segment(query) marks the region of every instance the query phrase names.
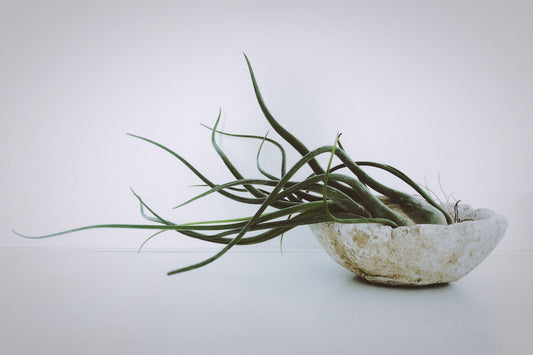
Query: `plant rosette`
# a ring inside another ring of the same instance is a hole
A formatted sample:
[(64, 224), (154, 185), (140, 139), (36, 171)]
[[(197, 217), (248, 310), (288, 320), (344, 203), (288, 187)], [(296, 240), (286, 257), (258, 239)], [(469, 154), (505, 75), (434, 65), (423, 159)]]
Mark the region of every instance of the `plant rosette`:
[[(488, 256), (503, 237), (508, 224), (506, 218), (487, 209), (473, 209), (464, 203), (455, 208), (460, 217), (457, 223), (446, 225), (421, 224), (394, 228), (377, 223), (353, 224), (345, 224), (334, 222), (328, 222), (310, 225), (311, 230), (330, 257), (337, 263), (361, 277), (373, 283), (392, 285), (421, 286), (433, 284), (446, 283), (457, 281), (470, 272)], [(449, 208), (453, 204), (446, 204), (444, 208)]]
[[(147, 242), (164, 232), (171, 231), (183, 236), (213, 243), (225, 245), (218, 253), (198, 263), (169, 271), (168, 276), (200, 268), (215, 261), (235, 246), (257, 244), (280, 237), (297, 226), (310, 226), (326, 250), (337, 262), (370, 281), (391, 284), (421, 285), (454, 281), (463, 276), (484, 259), (503, 235), (507, 223), (504, 217), (495, 215), (487, 210), (472, 210), (462, 205), (455, 204), (452, 212), (431, 197), (429, 191), (413, 181), (404, 173), (390, 165), (374, 162), (353, 160), (343, 148), (338, 134), (333, 145), (321, 146), (310, 150), (294, 135), (285, 129), (272, 115), (265, 104), (249, 60), (245, 56), (257, 101), (264, 116), (277, 135), (283, 139), (283, 144), (269, 137), (249, 134), (223, 132), (218, 129), (221, 117), (221, 110), (213, 127), (204, 126), (211, 131), (211, 143), (218, 156), (233, 176), (233, 180), (216, 184), (182, 156), (161, 143), (138, 135), (128, 134), (170, 154), (199, 178), (207, 190), (176, 207), (180, 207), (212, 194), (220, 194), (239, 204), (256, 205), (255, 213), (251, 216), (219, 220), (208, 220), (184, 223), (175, 223), (154, 210), (132, 189), (133, 194), (140, 204), (142, 215), (150, 224), (104, 224), (85, 226), (45, 235), (29, 237), (16, 232), (19, 236), (36, 239), (49, 238), (90, 229), (107, 228), (140, 229), (153, 232), (141, 245), (139, 252)], [(256, 167), (261, 176), (252, 178), (244, 177), (215, 139), (220, 135), (257, 141)], [(409, 193), (394, 189), (381, 183), (364, 170), (369, 167), (383, 171), (400, 180), (415, 192)], [(263, 144), (270, 144), (280, 152), (279, 172), (266, 171), (260, 164)], [(285, 147), (286, 143), (301, 156), (292, 166), (287, 166)], [(329, 161), (325, 170), (317, 159), (329, 155)], [(301, 172), (306, 174), (307, 178), (299, 178)]]

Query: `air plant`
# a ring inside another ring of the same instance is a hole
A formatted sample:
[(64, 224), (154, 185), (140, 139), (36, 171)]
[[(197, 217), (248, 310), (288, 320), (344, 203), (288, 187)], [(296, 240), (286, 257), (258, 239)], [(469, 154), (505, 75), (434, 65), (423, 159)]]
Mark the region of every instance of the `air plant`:
[[(302, 156), (292, 167), (287, 168), (285, 149), (281, 143), (265, 136), (235, 134), (220, 131), (218, 127), (221, 116), (220, 111), (213, 127), (208, 127), (211, 131), (211, 144), (235, 179), (226, 183), (216, 184), (210, 180), (179, 154), (153, 140), (133, 134), (129, 135), (149, 143), (170, 153), (194, 173), (209, 189), (180, 205), (179, 207), (214, 193), (218, 193), (238, 203), (258, 206), (252, 217), (178, 224), (163, 218), (132, 190), (141, 207), (141, 213), (151, 224), (108, 224), (92, 225), (51, 234), (31, 237), (17, 234), (27, 238), (47, 238), (89, 229), (105, 228), (143, 229), (156, 231), (141, 246), (154, 237), (166, 231), (174, 231), (191, 238), (225, 245), (218, 253), (198, 263), (170, 271), (168, 275), (176, 274), (198, 268), (217, 260), (235, 245), (258, 244), (278, 237), (298, 226), (332, 221), (342, 223), (379, 223), (393, 228), (418, 224), (454, 224), (452, 216), (439, 204), (433, 200), (424, 188), (417, 184), (406, 175), (392, 166), (368, 161), (353, 161), (343, 149), (339, 133), (332, 144), (310, 150), (274, 118), (264, 102), (249, 60), (245, 55), (256, 98), (267, 121), (277, 134)], [(261, 142), (257, 157), (257, 167), (264, 179), (245, 178), (233, 164), (216, 142), (217, 135), (225, 135), (246, 139), (254, 139)], [(262, 169), (259, 163), (259, 157), (264, 143), (273, 144), (281, 152), (280, 175), (276, 176)], [(363, 170), (364, 166), (380, 169), (402, 180), (419, 195), (410, 194), (393, 189), (375, 180)], [(304, 179), (294, 180), (295, 176), (303, 167), (309, 167), (313, 172)], [(319, 163), (317, 158), (322, 155), (330, 156), (325, 170)], [(341, 162), (332, 167), (335, 156)], [(342, 168), (348, 173), (339, 173)]]

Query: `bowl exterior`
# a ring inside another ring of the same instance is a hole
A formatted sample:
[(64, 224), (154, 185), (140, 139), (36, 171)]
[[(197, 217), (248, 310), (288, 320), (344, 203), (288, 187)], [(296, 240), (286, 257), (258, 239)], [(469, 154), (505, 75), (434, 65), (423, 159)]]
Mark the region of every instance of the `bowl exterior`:
[(345, 224), (334, 222), (329, 222), (310, 225), (311, 230), (316, 236), (322, 246), (334, 261), (368, 281), (381, 284), (422, 286), (432, 284), (453, 282), (460, 279), (483, 261), (496, 246), (503, 236), (507, 227), (507, 221), (505, 217), (486, 209), (473, 210), (467, 205), (462, 205), (459, 211), (463, 221), (449, 225), (433, 225), (423, 224), (393, 228), (379, 224)]

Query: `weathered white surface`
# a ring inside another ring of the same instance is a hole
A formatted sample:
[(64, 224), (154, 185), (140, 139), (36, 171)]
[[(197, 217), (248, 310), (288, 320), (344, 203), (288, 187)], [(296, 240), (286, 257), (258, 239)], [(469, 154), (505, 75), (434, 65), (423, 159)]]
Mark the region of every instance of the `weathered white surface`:
[(310, 225), (311, 229), (329, 255), (338, 263), (358, 275), (371, 282), (395, 285), (424, 285), (456, 281), (468, 273), (484, 260), (495, 247), (503, 236), (507, 226), (506, 218), (486, 209), (473, 209), (466, 205), (459, 205), (459, 217), (463, 222), (447, 225), (437, 225), (421, 224), (412, 226), (393, 228), (379, 224), (344, 224), (333, 222)]

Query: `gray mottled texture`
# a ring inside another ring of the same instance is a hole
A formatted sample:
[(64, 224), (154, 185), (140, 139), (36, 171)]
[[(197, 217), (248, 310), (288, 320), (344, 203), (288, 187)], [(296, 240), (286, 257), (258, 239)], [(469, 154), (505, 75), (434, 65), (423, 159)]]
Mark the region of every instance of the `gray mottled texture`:
[(406, 285), (419, 286), (456, 281), (472, 270), (484, 260), (495, 247), (503, 236), (507, 227), (507, 218), (486, 209), (473, 209), (467, 205), (459, 205), (458, 216), (460, 222), (450, 225), (434, 225), (422, 224), (411, 226), (393, 228), (379, 224), (343, 224), (332, 222), (310, 225), (311, 229), (332, 259), (349, 270), (371, 282), (393, 285)]

